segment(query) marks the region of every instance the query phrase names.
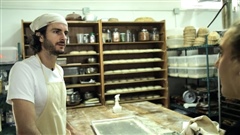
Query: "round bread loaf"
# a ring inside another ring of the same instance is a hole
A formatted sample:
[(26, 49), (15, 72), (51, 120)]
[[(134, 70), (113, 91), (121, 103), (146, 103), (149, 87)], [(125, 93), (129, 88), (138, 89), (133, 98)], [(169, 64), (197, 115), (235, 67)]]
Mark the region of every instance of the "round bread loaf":
[(133, 21), (138, 22), (154, 22), (155, 20), (153, 18), (149, 17), (141, 17), (137, 18)]
[(216, 41), (220, 39), (220, 35), (215, 31), (211, 31), (213, 32), (210, 32), (208, 36), (208, 40), (211, 40)]

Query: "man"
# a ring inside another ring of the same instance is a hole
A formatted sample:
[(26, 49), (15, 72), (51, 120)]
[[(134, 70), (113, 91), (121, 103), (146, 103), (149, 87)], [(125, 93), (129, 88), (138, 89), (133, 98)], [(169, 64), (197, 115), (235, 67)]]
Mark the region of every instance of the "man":
[(30, 29), (34, 32), (31, 47), (34, 51), (34, 55), (20, 62), (15, 63), (10, 72), (9, 77), (9, 89), (7, 97), (7, 103), (11, 104), (15, 119), (17, 135), (64, 135), (70, 132), (72, 135), (81, 134), (71, 126), (66, 120), (66, 89), (63, 77), (63, 69), (55, 63), (59, 54), (63, 54), (65, 49), (68, 31), (68, 25), (64, 17), (58, 14), (52, 13), (49, 14), (44, 14), (35, 19), (31, 24)]

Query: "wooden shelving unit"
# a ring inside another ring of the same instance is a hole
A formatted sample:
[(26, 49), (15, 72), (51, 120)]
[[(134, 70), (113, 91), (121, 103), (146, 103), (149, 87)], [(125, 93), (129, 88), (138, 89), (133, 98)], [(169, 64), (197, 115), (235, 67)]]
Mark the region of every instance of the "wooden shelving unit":
[[(61, 65), (63, 68), (68, 67), (80, 67), (78, 68), (96, 67), (99, 72), (92, 74), (88, 74), (68, 75), (64, 76), (67, 89), (72, 88), (77, 91), (82, 95), (86, 91), (94, 93), (100, 101), (100, 103), (94, 105), (106, 105), (108, 100), (114, 100), (114, 95), (120, 94), (121, 103), (128, 102), (149, 101), (160, 104), (166, 107), (170, 106), (169, 105), (167, 71), (167, 61), (165, 33), (165, 21), (155, 22), (103, 22), (100, 20), (96, 22), (74, 21), (68, 21), (70, 42), (65, 49), (65, 54), (60, 55), (59, 58), (67, 58), (67, 65)], [(107, 28), (111, 29), (118, 28), (119, 32), (124, 32), (128, 29), (138, 32), (143, 28), (148, 29), (150, 33), (153, 28), (157, 28), (160, 36), (160, 41), (140, 41), (136, 40), (136, 42), (112, 42), (104, 43), (102, 39), (102, 29)], [(22, 21), (22, 49), (23, 59), (30, 57), (33, 53), (30, 48), (29, 44), (32, 33), (29, 27), (31, 22), (26, 22)], [(77, 33), (89, 33), (92, 32), (96, 34), (96, 43), (84, 43), (78, 44), (76, 36)], [(83, 84), (79, 83), (81, 79), (94, 79), (96, 83)], [(91, 51), (89, 50), (97, 52), (95, 53), (82, 53), (75, 55), (69, 53), (72, 51)], [(98, 61), (95, 63), (87, 63), (86, 59), (90, 57), (95, 57)], [(70, 108), (87, 107), (83, 103), (75, 106), (67, 107)], [(72, 84), (71, 81), (72, 78), (78, 79), (77, 84)], [(119, 90), (112, 93), (108, 90)], [(125, 61), (115, 62), (119, 60), (127, 60)], [(115, 52), (111, 51), (115, 49)]]

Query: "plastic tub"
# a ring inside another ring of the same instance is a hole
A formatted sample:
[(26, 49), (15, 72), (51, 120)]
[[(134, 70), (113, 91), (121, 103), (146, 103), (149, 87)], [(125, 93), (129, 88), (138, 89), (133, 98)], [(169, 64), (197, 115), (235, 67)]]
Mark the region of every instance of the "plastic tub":
[(178, 65), (177, 60), (177, 56), (170, 56), (172, 57), (168, 57), (168, 66), (173, 67), (177, 67)]
[[(206, 55), (195, 55), (191, 56), (188, 56), (187, 60), (188, 62), (188, 66), (193, 67), (200, 67), (207, 66), (207, 64)], [(217, 54), (211, 54), (213, 55), (208, 55), (208, 66), (214, 66), (217, 60)]]
[(64, 69), (63, 67), (64, 73), (64, 75), (75, 75), (79, 74), (78, 69), (78, 67), (65, 67)]
[(183, 36), (183, 32), (184, 28), (173, 28), (175, 29), (170, 29), (166, 30), (166, 34), (167, 38), (176, 37)]
[(18, 59), (18, 51), (16, 47), (0, 47), (0, 64), (11, 64), (15, 63)]
[(181, 57), (177, 57), (177, 65), (180, 67), (187, 67), (188, 66), (187, 57), (188, 56), (179, 56)]
[(57, 59), (56, 63), (60, 65), (66, 65), (67, 63), (67, 58), (57, 58)]
[(170, 38), (172, 39), (168, 39), (167, 38), (166, 43), (169, 49), (170, 48), (178, 48), (183, 47), (184, 41), (184, 39), (182, 38)]
[[(189, 67), (188, 69), (187, 67), (188, 73), (188, 77), (191, 78), (206, 78), (207, 76), (207, 67)], [(209, 67), (209, 77), (213, 77), (214, 75), (214, 73), (215, 67)]]
[(178, 74), (178, 78), (179, 77), (187, 78), (188, 76), (188, 69), (185, 67), (177, 67)]
[(177, 67), (168, 67), (168, 75), (174, 77), (178, 77), (178, 71)]

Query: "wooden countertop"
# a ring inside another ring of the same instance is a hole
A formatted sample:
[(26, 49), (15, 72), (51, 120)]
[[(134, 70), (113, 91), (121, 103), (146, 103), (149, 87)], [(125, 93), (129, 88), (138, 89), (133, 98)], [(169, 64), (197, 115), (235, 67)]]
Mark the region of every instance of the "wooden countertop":
[(142, 122), (142, 123), (156, 132), (162, 132), (172, 131), (181, 132), (182, 130), (182, 122), (188, 122), (191, 118), (182, 114), (175, 112), (160, 105), (158, 105), (145, 101), (144, 102), (126, 103), (120, 105), (123, 107), (121, 112), (119, 113), (113, 113), (112, 110), (113, 105), (101, 106), (90, 107), (74, 109), (67, 110), (68, 118), (68, 119), (73, 126), (81, 131), (87, 135), (94, 135), (94, 132), (91, 126), (91, 122), (94, 120), (99, 120), (115, 118), (130, 116), (137, 116)]

